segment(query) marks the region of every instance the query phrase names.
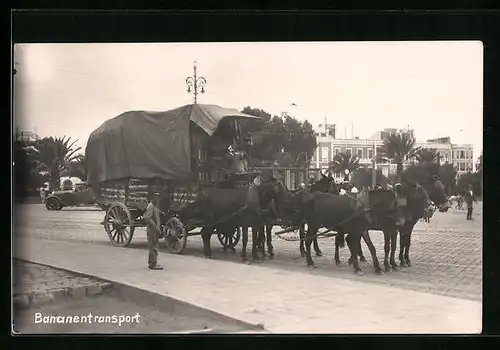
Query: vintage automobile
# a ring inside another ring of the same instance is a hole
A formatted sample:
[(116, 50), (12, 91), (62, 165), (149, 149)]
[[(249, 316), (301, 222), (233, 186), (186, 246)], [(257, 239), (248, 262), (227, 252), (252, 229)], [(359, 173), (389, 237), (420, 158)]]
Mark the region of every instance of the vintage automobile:
[(81, 182), (74, 185), (74, 189), (68, 190), (61, 190), (55, 191), (47, 196), (45, 201), (45, 205), (48, 210), (60, 210), (64, 207), (77, 206), (96, 206), (96, 200), (94, 195), (91, 189), (85, 182)]

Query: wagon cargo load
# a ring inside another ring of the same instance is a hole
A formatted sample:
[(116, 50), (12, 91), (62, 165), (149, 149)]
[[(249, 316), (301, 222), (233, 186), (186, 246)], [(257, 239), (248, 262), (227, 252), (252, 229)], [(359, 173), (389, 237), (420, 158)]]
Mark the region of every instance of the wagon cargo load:
[(87, 182), (91, 185), (114, 179), (127, 178), (141, 178), (145, 179), (156, 178), (167, 180), (177, 180), (191, 178), (195, 176), (192, 165), (192, 145), (190, 138), (202, 137), (204, 133), (209, 136), (213, 136), (221, 121), (227, 117), (260, 119), (255, 117), (241, 113), (237, 110), (214, 105), (192, 104), (162, 112), (128, 111), (104, 122), (101, 126), (92, 132), (87, 142), (86, 153), (88, 167)]

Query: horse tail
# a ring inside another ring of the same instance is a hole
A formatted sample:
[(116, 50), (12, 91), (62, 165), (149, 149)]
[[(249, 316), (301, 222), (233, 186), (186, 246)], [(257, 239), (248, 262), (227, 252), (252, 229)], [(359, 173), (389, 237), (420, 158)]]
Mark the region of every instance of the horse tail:
[(338, 233), (335, 238), (335, 244), (339, 246), (340, 248), (344, 248), (345, 246), (345, 234), (343, 233)]

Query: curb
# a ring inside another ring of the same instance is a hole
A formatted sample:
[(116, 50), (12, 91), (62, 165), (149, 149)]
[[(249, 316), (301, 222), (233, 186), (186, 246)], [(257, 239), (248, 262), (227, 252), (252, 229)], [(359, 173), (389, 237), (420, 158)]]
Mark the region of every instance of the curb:
[(108, 282), (98, 282), (97, 284), (84, 286), (79, 286), (55, 289), (43, 293), (35, 292), (26, 292), (14, 295), (13, 298), (13, 306), (21, 308), (28, 308), (31, 306), (48, 304), (53, 302), (72, 299), (76, 300), (81, 299), (87, 296), (93, 296), (102, 294), (110, 290), (113, 285)]
[(92, 284), (80, 285), (72, 287), (53, 289), (44, 292), (30, 291), (24, 292), (17, 294), (12, 293), (13, 306), (23, 309), (29, 308), (31, 306), (49, 304), (58, 301), (62, 301), (74, 299), (81, 299), (87, 296), (91, 296), (100, 295), (109, 291), (113, 286), (113, 284), (107, 281), (91, 276), (84, 275), (76, 272), (40, 263), (22, 259), (13, 258), (21, 262), (30, 263), (48, 267), (76, 275), (80, 277), (84, 277), (97, 281)]
[(229, 332), (219, 331), (212, 329), (196, 330), (185, 332), (175, 332), (171, 334), (225, 333), (229, 334), (238, 333), (245, 333), (260, 334), (269, 333), (262, 324), (254, 324), (237, 319), (215, 311), (169, 296), (160, 294), (142, 289), (134, 286), (115, 282), (68, 269), (24, 259), (14, 258), (20, 261), (37, 264), (91, 279), (99, 281), (95, 285), (81, 286), (53, 290), (48, 293), (37, 296), (33, 298), (33, 293), (27, 293), (18, 295), (14, 295), (14, 305), (25, 308), (31, 305), (38, 305), (50, 303), (56, 300), (81, 299), (86, 296), (92, 296), (105, 293), (109, 293), (122, 298), (135, 300), (137, 303), (140, 300), (146, 300), (150, 303), (153, 302), (158, 309), (172, 312), (177, 309), (182, 309), (184, 314), (199, 314), (201, 311), (206, 316), (215, 320), (231, 321), (247, 329), (245, 331)]

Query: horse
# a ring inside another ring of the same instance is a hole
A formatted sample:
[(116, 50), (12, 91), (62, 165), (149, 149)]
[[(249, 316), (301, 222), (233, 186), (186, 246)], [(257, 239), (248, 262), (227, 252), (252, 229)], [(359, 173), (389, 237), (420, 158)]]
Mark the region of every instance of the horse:
[[(398, 192), (397, 197), (404, 197), (407, 201), (407, 205), (398, 209), (398, 218), (390, 215), (384, 218), (372, 221), (369, 229), (374, 230), (383, 231), (384, 235), (384, 250), (385, 254), (384, 263), (385, 271), (389, 271), (389, 265), (388, 256), (390, 250), (390, 266), (396, 271), (398, 267), (395, 261), (395, 253), (397, 241), (397, 234), (400, 233), (400, 251), (399, 258), (401, 267), (412, 266), (409, 257), (409, 249), (412, 230), (418, 220), (425, 216), (429, 209), (437, 206), (440, 212), (446, 212), (448, 208), (443, 184), (438, 180), (433, 178), (433, 179), (424, 183), (424, 187), (418, 183), (409, 181), (405, 181), (394, 189)], [(336, 264), (339, 264), (338, 253), (338, 248), (343, 246), (343, 236), (336, 236), (335, 249)], [(371, 242), (368, 232), (364, 232), (362, 236), (369, 247)], [(361, 245), (360, 240), (355, 242), (360, 251)], [(350, 264), (353, 260), (352, 253), (349, 259)], [(399, 219), (403, 219), (402, 223)]]
[[(275, 202), (263, 197), (261, 200), (261, 207), (264, 213), (263, 215), (266, 223), (260, 230), (261, 234), (259, 236), (259, 246), (263, 256), (265, 256), (264, 239), (265, 239), (268, 250), (269, 257), (274, 258), (274, 248), (272, 244), (272, 229), (277, 218), (277, 211), (273, 204), (276, 203)], [(320, 173), (322, 178), (312, 184), (308, 185), (304, 188), (300, 188), (292, 191), (286, 190), (292, 195), (304, 190), (311, 192), (321, 192), (338, 193), (338, 189), (333, 178)], [(305, 234), (305, 224), (300, 224), (299, 229), (300, 244), (299, 246), (301, 257), (305, 256), (304, 242)], [(313, 245), (316, 256), (322, 256), (322, 253), (319, 247), (316, 236), (313, 240)]]
[(434, 205), (438, 207), (439, 212), (447, 212), (449, 208), (445, 192), (445, 187), (440, 180), (436, 178), (431, 179), (420, 183), (416, 183), (414, 186), (415, 193), (420, 193), (420, 196), (417, 195), (409, 198), (408, 205), (408, 214), (407, 219), (404, 225), (398, 229), (400, 236), (400, 251), (399, 255), (400, 265), (403, 267), (411, 267), (411, 262), (409, 258), (409, 253), (411, 242), (411, 234), (418, 220), (424, 216), (426, 209)]
[(179, 219), (183, 222), (195, 221), (197, 224), (202, 226), (201, 234), (203, 242), (203, 253), (206, 258), (211, 258), (212, 254), (210, 243), (211, 237), (216, 228), (222, 232), (242, 226), (242, 250), (241, 257), (243, 262), (247, 262), (246, 249), (248, 241), (248, 227), (252, 228), (252, 259), (257, 260), (257, 251), (258, 235), (259, 229), (264, 223), (261, 210), (259, 203), (259, 192), (268, 192), (272, 194), (266, 197), (272, 199), (274, 196), (276, 179), (270, 178), (257, 185), (241, 188), (221, 188), (215, 187), (203, 190), (198, 196), (196, 201), (185, 206), (179, 213)]
[[(370, 219), (368, 215), (368, 211), (358, 206), (358, 201), (352, 197), (319, 192), (309, 193), (304, 191), (294, 195), (289, 195), (290, 199), (285, 202), (290, 204), (282, 205), (286, 210), (282, 215), (287, 216), (291, 216), (295, 222), (300, 221), (307, 223), (308, 227), (306, 238), (306, 262), (307, 266), (314, 266), (314, 262), (311, 257), (310, 246), (313, 238), (317, 236), (318, 230), (323, 227), (329, 230), (348, 234), (353, 239), (347, 241), (353, 260), (353, 266), (356, 274), (363, 274), (358, 261), (358, 246), (355, 242), (359, 242), (362, 235), (370, 227)], [(384, 198), (375, 206), (380, 212), (388, 211), (387, 208), (391, 206), (381, 202), (390, 204), (392, 197)], [(377, 274), (382, 272), (375, 251), (371, 250), (374, 266)], [(300, 209), (297, 215), (297, 208)]]

